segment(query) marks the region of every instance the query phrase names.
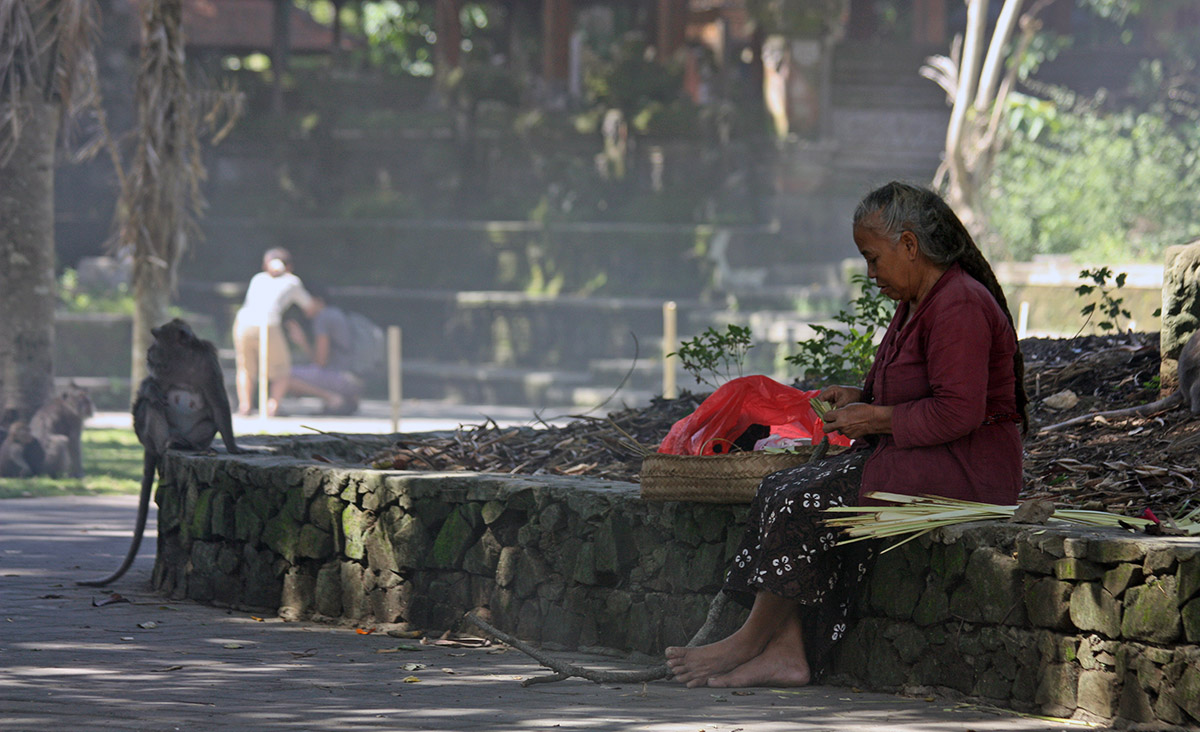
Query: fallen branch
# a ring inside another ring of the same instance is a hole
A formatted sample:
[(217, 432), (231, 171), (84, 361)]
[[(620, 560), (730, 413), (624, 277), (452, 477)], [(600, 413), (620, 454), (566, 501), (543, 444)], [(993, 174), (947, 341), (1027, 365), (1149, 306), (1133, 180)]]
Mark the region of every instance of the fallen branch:
[[(664, 663), (646, 669), (634, 671), (607, 671), (591, 669), (551, 658), (543, 652), (520, 640), (497, 629), (473, 613), (467, 613), (466, 619), (487, 634), (531, 657), (541, 665), (553, 671), (551, 675), (532, 677), (521, 682), (525, 687), (541, 683), (549, 683), (577, 677), (596, 683), (633, 683), (653, 681), (669, 677), (671, 673), (669, 667)], [(722, 590), (713, 598), (704, 623), (687, 645), (691, 647), (705, 643), (712, 632), (720, 615), (727, 603), (727, 597)]]

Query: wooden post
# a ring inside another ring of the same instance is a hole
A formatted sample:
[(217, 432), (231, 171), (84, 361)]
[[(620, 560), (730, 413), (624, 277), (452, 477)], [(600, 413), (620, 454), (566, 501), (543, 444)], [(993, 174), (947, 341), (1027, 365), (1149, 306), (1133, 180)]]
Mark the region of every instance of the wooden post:
[(402, 332), (400, 326), (389, 326), (387, 330), (388, 348), (388, 357), (387, 361), (388, 373), (389, 397), (391, 408), (391, 428), (393, 433), (399, 433), (399, 427), (401, 412), (402, 383), (401, 378), (401, 340)]
[(1018, 340), (1025, 338), (1027, 333), (1028, 319), (1030, 306), (1028, 301), (1021, 301), (1019, 308), (1019, 312), (1017, 330), (1017, 336)]
[(264, 419), (268, 417), (269, 385), (269, 370), (268, 366), (269, 346), (269, 326), (264, 324), (258, 327), (259, 347), (259, 361), (258, 388), (259, 416)]
[(677, 348), (677, 304), (673, 301), (668, 301), (663, 304), (663, 336), (662, 341), (663, 375), (663, 398), (673, 399), (677, 397), (676, 373), (675, 364), (677, 356), (671, 355)]

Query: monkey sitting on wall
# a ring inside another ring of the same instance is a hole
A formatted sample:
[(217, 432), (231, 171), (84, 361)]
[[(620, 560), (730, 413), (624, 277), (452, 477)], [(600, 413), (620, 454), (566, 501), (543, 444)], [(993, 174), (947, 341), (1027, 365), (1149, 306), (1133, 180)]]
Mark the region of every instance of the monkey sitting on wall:
[[(76, 478), (83, 477), (81, 437), (85, 420), (94, 414), (93, 404), (86, 390), (72, 382), (69, 386), (41, 407), (34, 415), (30, 423), (30, 429), (48, 455), (54, 453), (54, 477), (60, 472)], [(64, 465), (59, 455), (64, 448), (66, 452), (66, 464)], [(64, 437), (65, 441), (58, 438)]]
[(81, 585), (103, 586), (121, 577), (135, 559), (144, 531), (156, 471), (161, 471), (161, 461), (168, 449), (201, 451), (209, 449), (217, 433), (221, 433), (227, 452), (235, 454), (245, 452), (235, 443), (230, 405), (215, 347), (211, 342), (198, 338), (184, 320), (177, 319), (151, 330), (154, 339), (147, 352), (147, 377), (140, 383), (132, 409), (135, 431), (144, 448), (143, 472), (134, 537), (123, 563), (114, 573), (103, 579), (77, 582)]
[(44, 469), (45, 457), (42, 445), (34, 436), (28, 424), (23, 421), (15, 421), (10, 424), (0, 446), (0, 477), (26, 478), (41, 474)]

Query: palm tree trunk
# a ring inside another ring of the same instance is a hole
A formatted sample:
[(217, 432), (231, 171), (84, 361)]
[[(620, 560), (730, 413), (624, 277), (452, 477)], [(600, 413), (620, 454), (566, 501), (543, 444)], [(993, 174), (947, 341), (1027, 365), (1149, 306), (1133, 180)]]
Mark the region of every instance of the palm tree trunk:
[(17, 408), (23, 418), (28, 418), (52, 393), (55, 295), (54, 244), (54, 175), (55, 147), (59, 115), (58, 105), (36, 102), (29, 105), (31, 112), (12, 157), (0, 167), (0, 329), (0, 408)]

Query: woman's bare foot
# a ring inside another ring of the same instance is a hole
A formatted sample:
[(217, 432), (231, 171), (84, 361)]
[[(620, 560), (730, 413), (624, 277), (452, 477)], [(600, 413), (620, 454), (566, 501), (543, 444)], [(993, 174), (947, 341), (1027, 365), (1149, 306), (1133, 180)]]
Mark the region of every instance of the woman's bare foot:
[(748, 633), (741, 630), (722, 640), (708, 645), (694, 647), (668, 647), (665, 652), (667, 664), (676, 680), (690, 687), (706, 686), (711, 676), (728, 672), (749, 661), (761, 652), (767, 640), (750, 637)]
[(707, 681), (707, 686), (728, 688), (768, 686), (773, 687), (794, 687), (807, 685), (812, 678), (798, 624), (789, 623), (771, 640), (760, 654), (727, 672), (711, 676)]

